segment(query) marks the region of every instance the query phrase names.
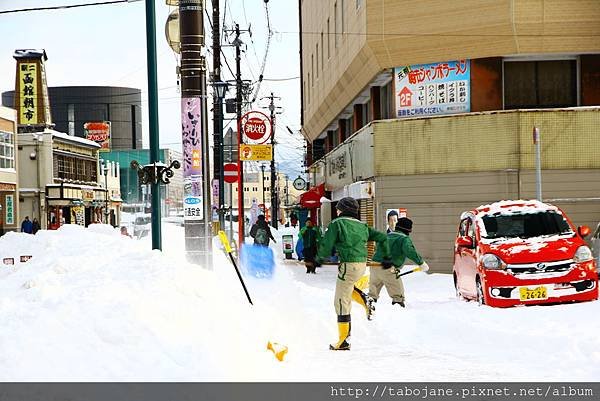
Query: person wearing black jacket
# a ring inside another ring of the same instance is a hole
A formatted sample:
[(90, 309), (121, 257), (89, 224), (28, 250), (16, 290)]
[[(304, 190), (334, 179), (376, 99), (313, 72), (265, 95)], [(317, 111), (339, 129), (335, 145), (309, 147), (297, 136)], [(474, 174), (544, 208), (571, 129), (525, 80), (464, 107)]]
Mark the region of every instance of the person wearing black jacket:
[(272, 235), (270, 228), (266, 220), (264, 215), (259, 215), (256, 223), (252, 225), (250, 232), (250, 236), (254, 239), (254, 244), (268, 247), (271, 239), (276, 243), (275, 239)]

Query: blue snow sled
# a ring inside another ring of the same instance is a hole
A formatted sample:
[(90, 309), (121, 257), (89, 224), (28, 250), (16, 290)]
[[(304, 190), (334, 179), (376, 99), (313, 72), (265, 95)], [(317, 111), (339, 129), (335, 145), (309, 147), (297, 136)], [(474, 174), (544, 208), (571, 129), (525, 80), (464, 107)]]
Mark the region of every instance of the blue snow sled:
[(241, 262), (242, 266), (250, 276), (258, 278), (268, 278), (272, 277), (275, 264), (273, 251), (267, 246), (243, 244), (241, 251)]

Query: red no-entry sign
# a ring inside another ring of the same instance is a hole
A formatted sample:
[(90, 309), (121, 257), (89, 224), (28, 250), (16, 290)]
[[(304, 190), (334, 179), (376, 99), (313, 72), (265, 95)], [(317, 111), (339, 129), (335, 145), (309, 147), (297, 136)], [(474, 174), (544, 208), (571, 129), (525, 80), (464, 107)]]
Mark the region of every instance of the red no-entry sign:
[(235, 163), (228, 163), (223, 166), (224, 178), (224, 182), (232, 184), (238, 181), (238, 165)]

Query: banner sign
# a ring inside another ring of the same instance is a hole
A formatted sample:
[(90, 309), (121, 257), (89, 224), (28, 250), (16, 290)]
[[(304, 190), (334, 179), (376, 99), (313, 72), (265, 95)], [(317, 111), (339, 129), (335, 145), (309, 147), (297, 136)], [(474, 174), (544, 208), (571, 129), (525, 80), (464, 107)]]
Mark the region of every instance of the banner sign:
[(84, 128), (85, 138), (92, 141), (97, 143), (102, 147), (98, 150), (101, 152), (108, 152), (112, 149), (110, 148), (111, 132), (111, 123), (108, 121), (101, 122), (89, 122), (84, 124)]
[(202, 181), (203, 174), (202, 167), (202, 155), (201, 136), (202, 132), (201, 115), (201, 100), (199, 97), (181, 98), (181, 118), (183, 126), (182, 137), (184, 155), (183, 156), (184, 198), (184, 221), (204, 220), (204, 207)]
[(395, 88), (397, 117), (408, 117), (462, 113), (470, 111), (470, 60), (459, 60), (440, 63), (417, 65), (402, 67), (396, 67), (394, 71), (395, 79)]
[(245, 161), (251, 161), (249, 160), (258, 161), (268, 161), (272, 160), (272, 145), (261, 145), (242, 144), (240, 147), (240, 160)]
[(14, 200), (13, 195), (6, 195), (5, 200), (6, 208), (6, 212), (5, 221), (7, 225), (13, 225), (14, 223)]
[(37, 63), (27, 63), (23, 62), (19, 64), (18, 72), (19, 70), (20, 89), (18, 94), (19, 98), (19, 124), (38, 124), (38, 104), (37, 100), (38, 94), (38, 82)]

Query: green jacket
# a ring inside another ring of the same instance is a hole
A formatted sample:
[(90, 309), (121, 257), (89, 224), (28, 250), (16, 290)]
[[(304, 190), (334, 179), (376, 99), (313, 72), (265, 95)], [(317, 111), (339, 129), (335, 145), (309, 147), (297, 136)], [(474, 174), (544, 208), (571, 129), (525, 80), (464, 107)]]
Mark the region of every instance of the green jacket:
[(384, 256), (388, 256), (388, 248), (386, 234), (373, 229), (366, 224), (354, 218), (348, 217), (338, 217), (329, 224), (326, 232), (319, 245), (317, 256), (320, 260), (330, 257), (334, 246), (337, 251), (341, 263), (346, 262), (367, 262), (367, 241), (374, 241), (378, 242), (378, 247)]
[[(394, 266), (399, 267), (403, 265), (408, 258), (419, 265), (423, 264), (423, 259), (416, 250), (410, 237), (401, 232), (390, 232), (387, 236), (387, 241), (389, 246), (389, 252), (391, 253), (391, 258)], [(383, 253), (388, 251), (382, 249), (378, 246), (375, 254), (372, 259), (377, 262), (381, 262), (385, 258)]]
[(310, 228), (306, 226), (301, 229), (299, 233), (299, 237), (302, 238), (304, 247), (307, 248), (317, 247), (321, 239), (321, 233), (319, 228), (314, 226)]

